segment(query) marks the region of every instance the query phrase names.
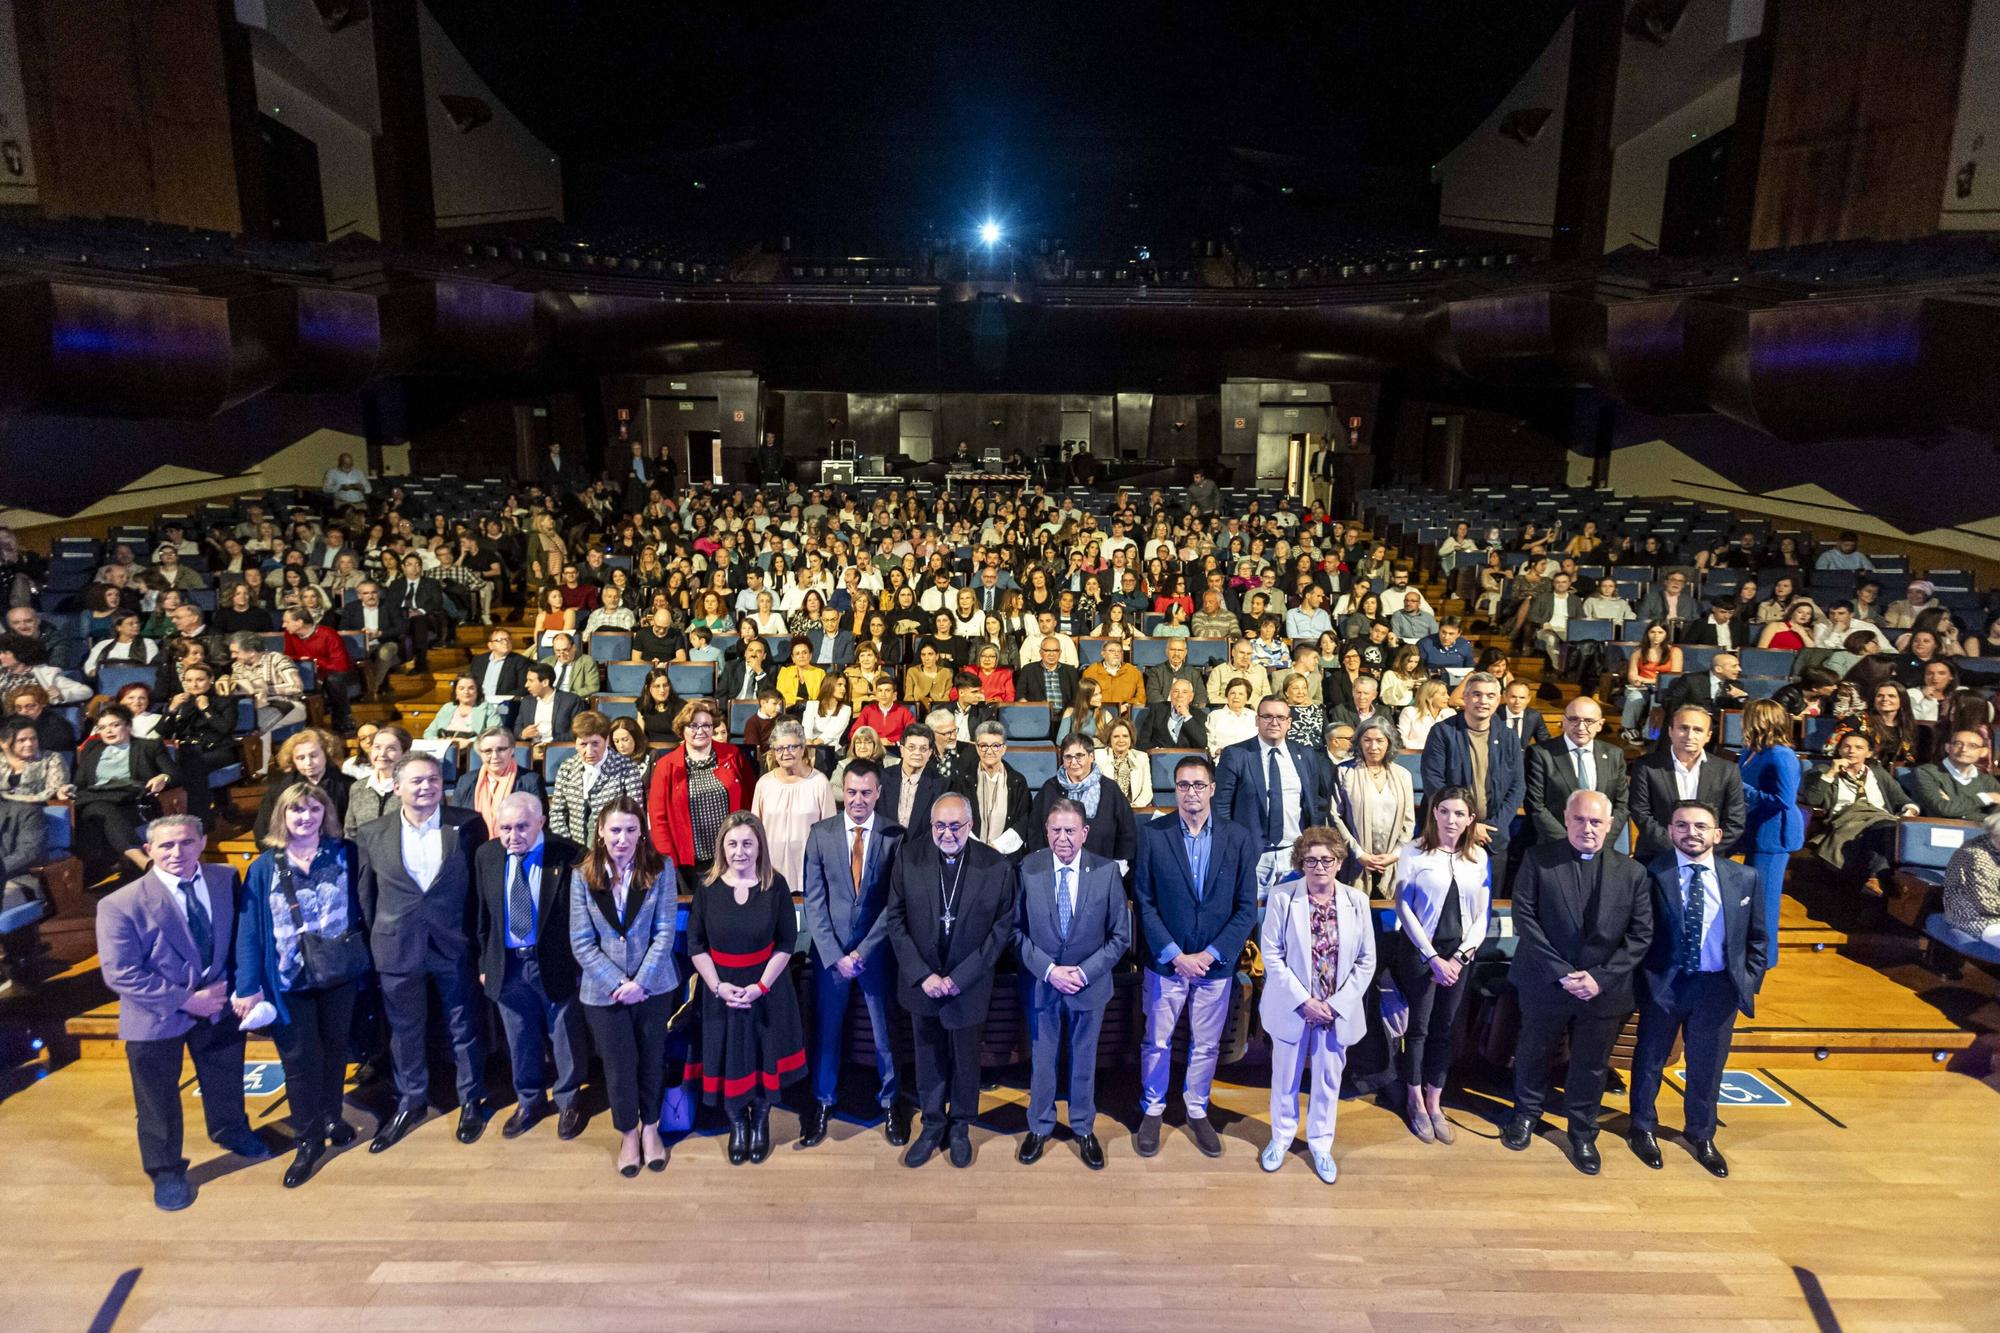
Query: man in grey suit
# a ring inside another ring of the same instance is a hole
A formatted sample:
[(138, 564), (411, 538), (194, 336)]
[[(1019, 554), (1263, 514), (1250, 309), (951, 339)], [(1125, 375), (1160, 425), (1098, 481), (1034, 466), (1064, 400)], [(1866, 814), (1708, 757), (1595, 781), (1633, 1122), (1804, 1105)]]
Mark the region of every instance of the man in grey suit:
[(836, 1100), (847, 1011), (853, 988), (859, 987), (869, 1017), (878, 1071), (878, 1102), (884, 1111), (884, 1135), (893, 1147), (908, 1143), (908, 1114), (901, 1104), (891, 1036), (889, 1004), (895, 977), (895, 959), (884, 949), (886, 926), (883, 915), (890, 873), (905, 830), (877, 810), (882, 788), (880, 770), (872, 760), (855, 759), (843, 776), (841, 812), (810, 827), (803, 862), (804, 921), (815, 948), (815, 1036), (811, 1065), (813, 1096), (802, 1114), (799, 1148), (813, 1148), (825, 1139), (831, 1107)]
[(255, 1161), (270, 1157), (272, 1151), (253, 1132), (245, 1115), (243, 1092), (244, 1039), (228, 1003), (238, 880), (230, 867), (199, 862), (206, 842), (198, 819), (168, 815), (147, 825), (144, 846), (153, 863), (148, 872), (105, 898), (97, 909), (96, 930), (103, 980), (119, 998), (119, 1030), (132, 1080), (142, 1165), (153, 1181), (156, 1207), (175, 1212), (192, 1204), (196, 1192), (186, 1179), (180, 1082), (183, 1049), (192, 1056), (210, 1139), (227, 1150)]
[(427, 1037), (428, 995), (435, 988), (449, 1032), (456, 1066), (461, 1111), (456, 1135), (461, 1143), (475, 1143), (484, 1128), (484, 1058), (473, 930), (473, 856), (485, 836), (485, 822), (477, 811), (442, 807), (442, 766), (430, 755), (411, 753), (398, 762), (393, 780), (400, 808), (361, 827), (357, 837), (360, 864), (357, 891), (389, 1023), (398, 1108), (379, 1128), (369, 1150), (378, 1154), (393, 1146), (423, 1119), (428, 1094)]
[(1610, 840), (1613, 844), (1629, 822), (1629, 779), (1623, 750), (1598, 738), (1603, 724), (1603, 710), (1595, 699), (1580, 695), (1565, 706), (1561, 735), (1531, 747), (1526, 754), (1525, 806), (1536, 842), (1559, 842), (1566, 837), (1563, 812), (1570, 795), (1579, 790), (1596, 790), (1610, 797), (1612, 805)]
[(1104, 1010), (1113, 992), (1112, 970), (1131, 942), (1131, 914), (1116, 863), (1083, 850), (1088, 821), (1080, 803), (1064, 798), (1052, 802), (1046, 820), (1047, 847), (1032, 853), (1022, 862), (1014, 941), (1023, 966), (1022, 981), (1033, 1047), (1028, 1130), (1016, 1156), (1023, 1165), (1038, 1162), (1054, 1129), (1058, 1071), (1066, 1051), (1070, 1070), (1067, 1098), (1070, 1124), (1085, 1166), (1096, 1171), (1105, 1167), (1104, 1151), (1094, 1131), (1096, 1051)]

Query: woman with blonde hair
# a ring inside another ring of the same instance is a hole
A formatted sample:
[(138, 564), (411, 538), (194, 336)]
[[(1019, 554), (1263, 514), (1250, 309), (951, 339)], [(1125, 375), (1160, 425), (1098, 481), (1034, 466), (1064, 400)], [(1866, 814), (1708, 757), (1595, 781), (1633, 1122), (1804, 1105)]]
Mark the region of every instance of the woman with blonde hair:
[(1424, 680), (1415, 689), (1412, 702), (1404, 708), (1398, 718), (1398, 729), (1402, 748), (1422, 751), (1433, 726), (1454, 715), (1455, 711), (1448, 703), (1450, 691), (1442, 681)]
[(848, 767), (855, 759), (867, 759), (879, 765), (884, 761), (886, 748), (878, 732), (872, 727), (863, 725), (855, 727), (849, 735), (845, 752), (829, 776), (830, 785), (836, 790), (841, 790)]

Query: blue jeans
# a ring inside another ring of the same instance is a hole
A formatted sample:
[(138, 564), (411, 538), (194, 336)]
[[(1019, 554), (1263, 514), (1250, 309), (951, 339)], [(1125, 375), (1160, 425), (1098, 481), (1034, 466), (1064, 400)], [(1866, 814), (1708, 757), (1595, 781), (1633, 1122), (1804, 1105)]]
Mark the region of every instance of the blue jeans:
[(1652, 689), (1628, 685), (1622, 703), (1622, 728), (1627, 731), (1638, 730), (1646, 720), (1652, 701)]
[(879, 1083), (878, 1103), (885, 1108), (894, 1105), (899, 1088), (891, 1037), (889, 1001), (895, 963), (888, 949), (879, 947), (867, 961), (859, 977), (851, 980), (841, 976), (834, 967), (815, 958), (815, 1018), (816, 1036), (811, 1059), (813, 1094), (822, 1105), (832, 1105), (836, 1099), (846, 1015), (851, 989), (858, 987), (867, 1008), (876, 1052)]

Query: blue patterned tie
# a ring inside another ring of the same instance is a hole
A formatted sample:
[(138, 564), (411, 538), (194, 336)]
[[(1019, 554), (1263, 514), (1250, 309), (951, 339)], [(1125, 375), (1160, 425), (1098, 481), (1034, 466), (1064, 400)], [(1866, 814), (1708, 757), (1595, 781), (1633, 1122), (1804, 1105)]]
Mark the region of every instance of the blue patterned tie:
[(1278, 751), (1274, 748), (1268, 751), (1266, 837), (1266, 845), (1273, 848), (1283, 843), (1284, 823), (1282, 804), (1283, 790), (1280, 775)]
[(1684, 973), (1693, 973), (1700, 970), (1704, 926), (1705, 892), (1703, 885), (1704, 867), (1698, 864), (1691, 864), (1688, 868), (1689, 874), (1679, 961), (1679, 969)]
[(1073, 915), (1073, 910), (1069, 895), (1069, 883), (1068, 878), (1071, 872), (1070, 867), (1059, 867), (1056, 904), (1057, 912), (1057, 924), (1059, 936), (1066, 940), (1070, 932)]

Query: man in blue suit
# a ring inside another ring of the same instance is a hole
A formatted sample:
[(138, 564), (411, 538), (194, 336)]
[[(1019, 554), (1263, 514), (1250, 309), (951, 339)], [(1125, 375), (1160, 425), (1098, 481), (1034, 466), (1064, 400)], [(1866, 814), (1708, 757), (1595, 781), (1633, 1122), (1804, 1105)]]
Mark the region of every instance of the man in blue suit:
[(1189, 1015), (1190, 1047), (1184, 1094), (1189, 1132), (1205, 1156), (1220, 1156), (1223, 1147), (1206, 1114), (1237, 962), (1256, 921), (1259, 838), (1236, 823), (1213, 815), (1214, 774), (1206, 757), (1198, 754), (1181, 758), (1175, 768), (1176, 813), (1153, 819), (1141, 828), (1135, 889), (1146, 970), (1143, 978), (1144, 1036), (1141, 1052), (1142, 1120), (1134, 1141), (1138, 1155), (1150, 1157), (1158, 1152), (1169, 1077), (1172, 1040), (1184, 1007)]
[(1664, 1067), (1676, 1036), (1683, 1035), (1686, 1070), (1684, 1139), (1695, 1160), (1717, 1177), (1727, 1177), (1727, 1163), (1714, 1145), (1718, 1094), (1738, 1011), (1750, 1017), (1775, 945), (1756, 871), (1715, 855), (1723, 833), (1718, 812), (1699, 800), (1682, 800), (1674, 806), (1668, 827), (1672, 850), (1649, 865), (1654, 932), (1640, 971), (1639, 1025), (1632, 1070), (1628, 1145), (1650, 1169), (1663, 1166), (1657, 1139), (1656, 1101)]
[(808, 632), (812, 663), (834, 671), (853, 661), (855, 642), (853, 634), (842, 627), (843, 617), (837, 609), (828, 608), (821, 613), (821, 624)]
[(855, 987), (859, 987), (870, 1019), (879, 1077), (878, 1101), (885, 1111), (884, 1134), (891, 1146), (903, 1147), (908, 1141), (908, 1113), (899, 1112), (898, 1083), (891, 1039), (889, 1003), (895, 980), (895, 961), (886, 949), (884, 913), (890, 872), (905, 829), (877, 811), (882, 788), (879, 767), (871, 760), (855, 759), (843, 775), (842, 812), (814, 824), (809, 831), (803, 866), (804, 921), (816, 952), (815, 983), (816, 1036), (811, 1063), (813, 1094), (803, 1113), (799, 1148), (815, 1147), (826, 1138), (830, 1109), (836, 1099), (848, 1002)]
[(1259, 901), (1267, 895), (1270, 886), (1291, 873), (1290, 850), (1301, 829), (1328, 822), (1332, 806), (1332, 773), (1317, 750), (1291, 745), (1285, 740), (1290, 722), (1290, 706), (1275, 694), (1257, 705), (1257, 737), (1224, 747), (1216, 769), (1213, 805), (1219, 820), (1236, 824), (1253, 837), (1258, 847), (1256, 878)]
[(1495, 868), (1494, 895), (1503, 894), (1509, 829), (1525, 795), (1524, 757), (1520, 744), (1494, 722), (1501, 698), (1501, 683), (1491, 673), (1477, 672), (1465, 679), (1463, 712), (1432, 727), (1419, 763), (1423, 791), (1434, 792), (1449, 786), (1465, 786), (1481, 799), (1473, 834), (1487, 849), (1490, 865)]

